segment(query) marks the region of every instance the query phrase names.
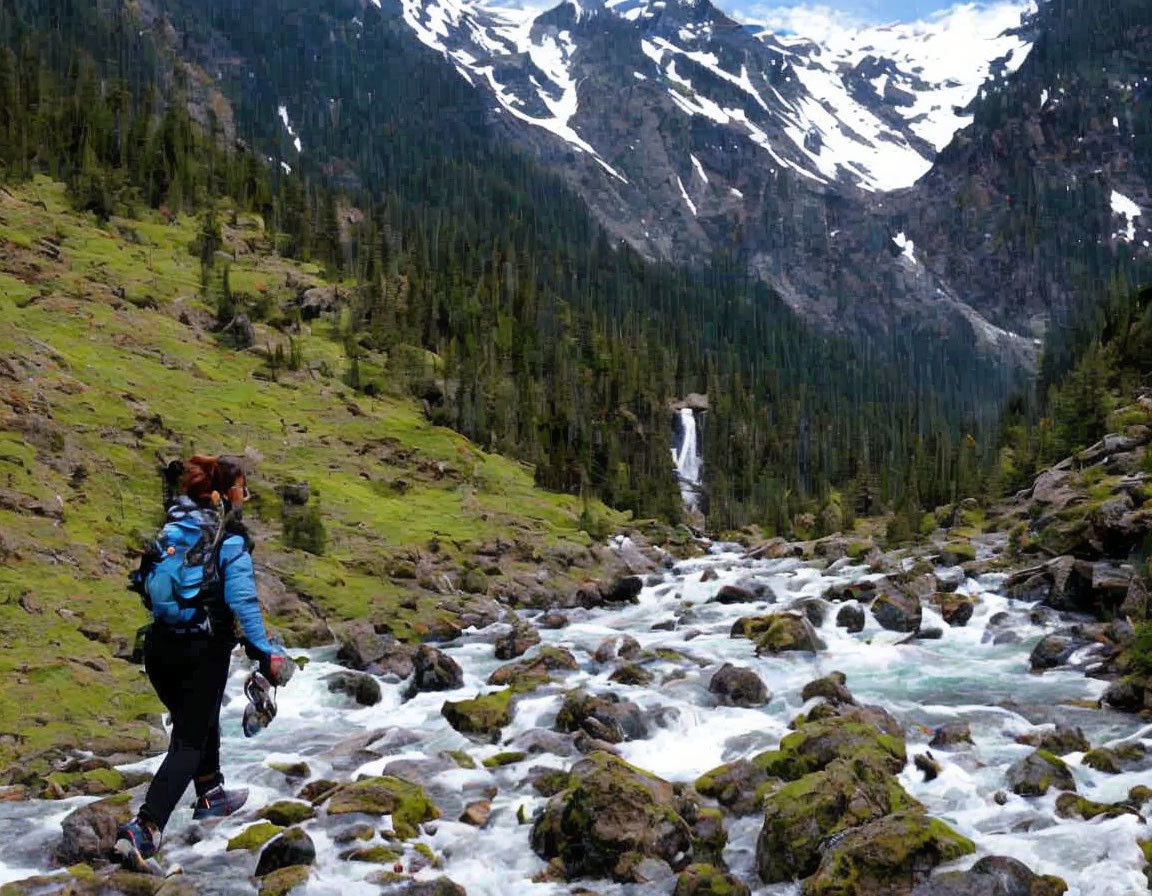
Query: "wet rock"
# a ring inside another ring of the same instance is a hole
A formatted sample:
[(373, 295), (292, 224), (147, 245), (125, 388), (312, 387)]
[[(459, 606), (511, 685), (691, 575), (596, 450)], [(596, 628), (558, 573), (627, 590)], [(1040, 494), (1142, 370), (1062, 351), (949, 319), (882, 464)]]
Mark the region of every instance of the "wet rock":
[(960, 569), (953, 567), (945, 569), (937, 569), (932, 574), (935, 586), (934, 590), (938, 593), (954, 593), (964, 582), (966, 578), (964, 572)]
[(383, 676), (393, 675), (400, 679), (408, 678), (412, 674), (414, 649), (397, 641), (390, 635), (377, 633), (370, 623), (364, 622), (348, 623), (336, 633), (340, 645), (336, 659), (338, 663), (355, 670)]
[(332, 835), (333, 842), (339, 845), (345, 845), (359, 841), (367, 841), (371, 840), (375, 837), (376, 831), (375, 826), (366, 822), (356, 824), (341, 830)]
[(818, 628), (823, 625), (826, 617), (826, 606), (824, 602), (817, 598), (806, 598), (793, 604), (791, 609), (802, 613), (805, 617), (813, 626)]
[(1082, 797), (1075, 793), (1066, 792), (1059, 795), (1056, 802), (1056, 815), (1062, 818), (1080, 818), (1088, 821), (1098, 817), (1112, 818), (1127, 815), (1139, 816), (1138, 811), (1125, 803), (1108, 804), (1096, 802)]
[(702, 583), (706, 583), (715, 581), (719, 578), (717, 571), (713, 568), (710, 567), (705, 569), (701, 575), (699, 581)]
[(643, 588), (643, 581), (637, 576), (627, 576), (616, 580), (609, 585), (601, 586), (601, 596), (604, 602), (609, 604), (636, 603)]
[(954, 567), (976, 560), (976, 549), (972, 544), (962, 541), (955, 541), (947, 544), (942, 548), (939, 559), (942, 564), (949, 567)]
[(927, 879), (935, 866), (975, 852), (974, 844), (954, 831), (943, 822), (914, 811), (903, 811), (848, 831), (840, 841), (826, 850), (815, 874), (802, 882), (801, 896), (880, 896), (902, 896)]
[(262, 877), (275, 871), (293, 866), (309, 866), (314, 864), (316, 856), (315, 847), (309, 835), (301, 828), (293, 827), (274, 838), (263, 848), (255, 872), (255, 876)]
[(719, 809), (708, 807), (696, 807), (688, 795), (685, 802), (684, 814), (686, 819), (691, 821), (692, 839), (692, 857), (694, 861), (724, 867), (725, 863), (723, 855), (728, 842), (728, 836), (724, 821), (724, 813)]
[(485, 827), (491, 815), (492, 807), (490, 800), (480, 800), (468, 804), (460, 817), (460, 821), (478, 828)]
[(655, 679), (652, 673), (640, 665), (629, 663), (625, 663), (620, 666), (609, 676), (609, 680), (615, 683), (631, 686), (647, 686)]
[(1044, 796), (1052, 786), (1059, 790), (1076, 791), (1076, 785), (1071, 772), (1065, 763), (1058, 757), (1045, 751), (1038, 750), (1015, 763), (1007, 771), (1007, 782), (1013, 792), (1022, 796)]
[(838, 758), (821, 771), (807, 775), (778, 789), (764, 798), (764, 822), (756, 843), (756, 864), (760, 879), (766, 883), (781, 883), (809, 876), (816, 871), (820, 863), (822, 847), (829, 838), (849, 829), (900, 810), (919, 809), (919, 805), (884, 768), (878, 768), (866, 761), (848, 761)]
[(310, 874), (310, 867), (307, 863), (285, 867), (272, 871), (260, 878), (259, 885), (259, 896), (284, 896), (295, 888), (307, 882)]
[(563, 733), (572, 733), (582, 731), (591, 737), (613, 745), (628, 740), (643, 739), (648, 733), (642, 711), (635, 703), (621, 698), (615, 692), (598, 696), (579, 691), (567, 693), (556, 720), (555, 729)]
[(226, 851), (243, 850), (253, 852), (259, 849), (276, 836), (284, 831), (284, 827), (267, 821), (263, 821), (249, 826), (228, 840)]
[(1107, 689), (1102, 698), (1103, 703), (1115, 709), (1123, 712), (1136, 713), (1147, 707), (1152, 707), (1152, 683), (1134, 677), (1130, 677), (1113, 682)]
[(836, 622), (837, 627), (845, 628), (849, 633), (858, 633), (864, 630), (866, 622), (866, 615), (863, 607), (856, 603), (844, 604), (837, 613)]
[(365, 814), (375, 816), (391, 815), (394, 832), (404, 839), (415, 835), (420, 824), (440, 818), (440, 813), (421, 786), (392, 776), (381, 776), (362, 779), (343, 786), (333, 794), (326, 808), (330, 817), (348, 814)]
[(701, 795), (715, 800), (729, 812), (737, 816), (751, 815), (760, 809), (763, 794), (762, 790), (771, 778), (765, 769), (753, 761), (742, 759), (718, 767), (707, 772), (695, 781), (695, 789)]
[(1040, 876), (1016, 859), (999, 856), (988, 856), (979, 860), (967, 871), (945, 872), (920, 885), (913, 891), (912, 896), (1061, 896), (1068, 887), (1062, 879), (1051, 876)]
[(341, 786), (338, 782), (326, 779), (319, 779), (306, 784), (297, 794), (297, 798), (318, 805)]
[(1147, 750), (1142, 743), (1134, 741), (1111, 748), (1105, 747), (1097, 747), (1086, 752), (1082, 760), (1082, 764), (1097, 771), (1108, 774), (1116, 774), (1143, 769), (1149, 765)]
[(532, 647), (540, 643), (541, 638), (538, 630), (530, 626), (520, 625), (513, 627), (509, 633), (497, 639), (495, 643), (495, 655), (498, 660), (510, 660), (521, 656)]
[(825, 705), (833, 715), (806, 721), (793, 732), (782, 739), (777, 750), (759, 754), (752, 761), (763, 768), (769, 777), (793, 780), (824, 768), (837, 759), (865, 760), (894, 774), (902, 770), (907, 761), (905, 741), (899, 723), (882, 708), (853, 706), (833, 707)]
[(100, 862), (106, 860), (114, 845), (117, 826), (131, 819), (130, 798), (129, 793), (121, 793), (86, 805), (76, 809), (66, 816), (61, 823), (63, 836), (57, 851), (57, 857), (62, 865), (71, 865), (84, 862)]
[(922, 773), (924, 782), (929, 782), (934, 780), (939, 776), (941, 769), (939, 762), (934, 758), (930, 752), (915, 755), (913, 762), (914, 767)]
[(750, 590), (736, 585), (730, 584), (720, 588), (716, 595), (709, 602), (727, 605), (756, 602), (759, 598)]
[(684, 869), (678, 877), (673, 896), (750, 896), (750, 888), (737, 878), (709, 864), (693, 864)]
[(976, 599), (969, 596), (955, 593), (935, 593), (931, 599), (932, 603), (936, 606), (945, 622), (952, 627), (965, 627), (971, 619), (976, 605)]
[(846, 686), (846, 676), (840, 672), (833, 672), (826, 676), (809, 682), (802, 688), (801, 699), (805, 701), (821, 698), (836, 706), (847, 705), (856, 705), (855, 699)]
[(409, 698), (420, 692), (429, 692), (451, 690), (463, 687), (463, 673), (456, 661), (439, 649), (426, 645), (420, 645), (413, 660), (413, 676), (406, 693)]
[(311, 768), (307, 762), (301, 761), (285, 763), (272, 762), (268, 763), (268, 767), (284, 775), (289, 781), (296, 782), (309, 778), (312, 774)]
[(883, 590), (873, 601), (871, 605), (872, 615), (883, 628), (892, 631), (910, 633), (918, 631), (922, 620), (922, 610), (919, 598), (914, 595), (890, 587)]
[(498, 736), (502, 728), (511, 722), (513, 715), (512, 699), (513, 689), (507, 688), (497, 692), (462, 701), (447, 701), (443, 706), (441, 712), (455, 730), (465, 734), (475, 734), (491, 740)]
[(949, 750), (973, 744), (970, 726), (964, 722), (945, 723), (936, 729), (929, 744), (930, 748)]
[(1076, 752), (1087, 752), (1090, 748), (1090, 744), (1080, 729), (1068, 726), (1057, 724), (1054, 730), (1047, 730), (1023, 734), (1016, 738), (1017, 743), (1025, 744), (1061, 756)]
[(652, 884), (659, 885), (671, 879), (675, 873), (670, 864), (663, 859), (646, 856), (633, 850), (621, 857), (614, 869), (614, 877), (621, 882), (631, 884)]
[(1056, 668), (1065, 664), (1076, 651), (1082, 647), (1087, 645), (1088, 641), (1069, 633), (1055, 633), (1044, 636), (1034, 649), (1029, 658), (1030, 667), (1034, 671)]
[(275, 825), (282, 827), (287, 827), (298, 824), (315, 817), (316, 811), (310, 803), (301, 801), (279, 800), (270, 805), (265, 807), (258, 813), (257, 817), (266, 820)]
[(600, 663), (607, 663), (617, 659), (634, 660), (639, 658), (642, 652), (639, 642), (630, 635), (616, 635), (606, 638), (597, 648), (593, 658)]
[(910, 637), (901, 643), (908, 643), (912, 641), (931, 640), (939, 640), (943, 638), (943, 630), (937, 627), (931, 627), (929, 628), (921, 628)]
[(530, 729), (516, 736), (509, 741), (508, 745), (531, 755), (545, 753), (566, 757), (574, 755), (576, 751), (573, 745), (571, 736), (546, 729)]
[(769, 702), (771, 695), (759, 676), (750, 669), (738, 667), (726, 662), (712, 677), (709, 684), (709, 691), (716, 696), (721, 705), (735, 706), (748, 708), (763, 705)]
[(767, 617), (767, 626), (755, 638), (757, 655), (782, 653), (792, 651), (817, 652), (825, 649), (825, 644), (819, 637), (810, 622), (802, 615), (791, 613), (782, 613)]
[(350, 671), (344, 671), (331, 674), (324, 679), (329, 692), (346, 694), (362, 706), (374, 706), (382, 700), (382, 692), (379, 684), (371, 675)]
[(536, 621), (539, 627), (546, 630), (558, 630), (564, 628), (569, 624), (569, 620), (566, 614), (556, 611), (550, 611), (540, 616)]
[(635, 857), (659, 859), (671, 865), (679, 864), (691, 849), (691, 830), (681, 814), (682, 804), (671, 784), (606, 753), (594, 753), (572, 767), (570, 786), (551, 798), (530, 832), (532, 849), (544, 860), (557, 860), (558, 871), (569, 880), (581, 877), (609, 877), (626, 882), (637, 862)]
[(488, 680), (491, 685), (508, 686), (517, 692), (529, 691), (546, 684), (552, 680), (552, 671), (570, 671), (578, 668), (578, 662), (567, 648), (544, 647), (536, 656), (500, 667), (493, 671)]
[[(382, 896), (468, 896), (466, 889), (447, 877), (419, 881), (407, 876), (383, 872), (370, 876), (369, 881), (383, 886), (381, 892)], [(391, 879), (386, 880), (382, 875), (390, 875)]]
[(339, 858), (344, 861), (361, 862), (368, 862), (380, 864), (389, 864), (398, 861), (403, 855), (403, 850), (395, 847), (379, 844), (370, 846), (357, 846), (343, 850), (339, 854)]

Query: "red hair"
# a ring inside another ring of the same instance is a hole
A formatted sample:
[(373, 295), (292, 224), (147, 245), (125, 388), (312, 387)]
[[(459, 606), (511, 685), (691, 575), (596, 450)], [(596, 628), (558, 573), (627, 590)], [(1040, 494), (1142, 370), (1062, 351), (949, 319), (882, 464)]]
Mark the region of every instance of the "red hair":
[(237, 480), (245, 475), (241, 465), (234, 462), (235, 458), (227, 458), (204, 455), (195, 455), (186, 462), (182, 486), (184, 493), (196, 503), (204, 505), (212, 503), (213, 493), (223, 495), (234, 486)]

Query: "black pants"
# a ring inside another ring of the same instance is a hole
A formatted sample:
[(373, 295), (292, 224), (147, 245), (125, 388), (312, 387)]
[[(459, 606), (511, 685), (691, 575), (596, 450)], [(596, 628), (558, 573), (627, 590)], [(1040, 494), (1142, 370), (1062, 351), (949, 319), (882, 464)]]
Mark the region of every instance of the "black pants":
[(219, 714), (229, 670), (233, 641), (204, 635), (185, 635), (154, 629), (150, 634), (145, 652), (145, 669), (156, 692), (171, 714), (173, 729), (167, 754), (149, 787), (140, 816), (163, 830), (191, 782), (195, 781), (198, 797), (221, 783)]

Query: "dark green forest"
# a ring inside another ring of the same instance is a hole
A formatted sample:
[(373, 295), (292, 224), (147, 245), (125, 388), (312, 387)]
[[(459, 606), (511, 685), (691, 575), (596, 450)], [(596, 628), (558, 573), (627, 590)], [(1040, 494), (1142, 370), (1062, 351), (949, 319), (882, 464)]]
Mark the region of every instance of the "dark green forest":
[[(1048, 450), (1023, 449), (1007, 474), (995, 418), (1018, 383), (971, 358), (971, 346), (906, 334), (864, 345), (810, 331), (765, 284), (750, 279), (736, 260), (718, 256), (703, 271), (653, 264), (608, 238), (565, 184), (498, 140), (476, 94), (436, 55), (403, 36), (397, 10), (328, 0), (254, 0), (242, 7), (228, 0), (171, 0), (148, 7), (112, 0), (0, 0), (0, 179), (19, 180), (41, 172), (66, 182), (76, 205), (102, 219), (146, 207), (202, 214), (205, 224), (199, 247), (209, 299), (231, 302), (212, 250), (218, 196), (264, 215), (283, 255), (316, 261), (350, 288), (336, 334), (349, 350), (348, 383), (363, 391), (405, 389), (439, 395), (433, 415), (485, 447), (533, 463), (540, 486), (596, 496), (639, 515), (678, 519), (682, 508), (672, 466), (670, 401), (704, 391), (712, 404), (702, 423), (709, 528), (723, 531), (756, 522), (770, 531), (817, 534), (841, 528), (857, 515), (895, 510), (908, 518), (966, 495), (986, 495), (1012, 484)], [(360, 352), (396, 353), (415, 345), (441, 358), (442, 371), (414, 370), (404, 383), (360, 363)], [(235, 117), (230, 139), (205, 86), (189, 60), (212, 72)], [(1018, 400), (1008, 426), (1029, 428), (1042, 409), (1035, 400)], [(306, 151), (297, 154), (276, 114), (285, 104)]]

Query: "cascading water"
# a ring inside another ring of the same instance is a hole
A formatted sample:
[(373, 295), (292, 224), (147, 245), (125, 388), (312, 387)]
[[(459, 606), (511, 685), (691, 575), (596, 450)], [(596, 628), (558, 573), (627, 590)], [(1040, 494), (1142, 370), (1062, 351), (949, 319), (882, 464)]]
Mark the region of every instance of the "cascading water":
[[(1027, 658), (1038, 638), (1063, 624), (1054, 615), (1002, 596), (1003, 574), (964, 579), (957, 590), (977, 604), (969, 624), (952, 629), (926, 603), (922, 627), (941, 629), (941, 638), (903, 643), (907, 636), (884, 630), (866, 610), (866, 627), (856, 635), (836, 626), (832, 592), (880, 577), (863, 566), (747, 558), (732, 547), (717, 548), (711, 555), (650, 576), (635, 605), (566, 610), (566, 627), (540, 629), (541, 647), (567, 647), (579, 667), (556, 673), (557, 682), (520, 696), (499, 744), (473, 742), (452, 729), (440, 713), (442, 703), (496, 690), (485, 682), (500, 664), (492, 643), (510, 627), (501, 622), (440, 645), (463, 669), (463, 688), (404, 699), (405, 683), (381, 678), (383, 700), (374, 707), (358, 707), (328, 689), (325, 678), (336, 670), (333, 647), (307, 652), (312, 660), (280, 695), (280, 714), (269, 729), (249, 741), (241, 734), (243, 668), (234, 668), (222, 721), (224, 767), (231, 783), (252, 787), (250, 805), (236, 817), (194, 826), (189, 808), (179, 808), (168, 830), (167, 862), (183, 864), (191, 884), (210, 896), (251, 894), (256, 855), (227, 849), (227, 841), (255, 821), (261, 806), (296, 794), (303, 780), (290, 781), (270, 764), (307, 762), (310, 779), (354, 780), (359, 775), (395, 774), (422, 782), (442, 811), (442, 819), (425, 827), (416, 840), (440, 856), (444, 868), (419, 871), (421, 880), (447, 874), (474, 896), (565, 896), (571, 886), (532, 880), (547, 867), (529, 848), (530, 825), (520, 823), (547, 802), (529, 783), (531, 767), (569, 768), (580, 759), (566, 739), (551, 730), (566, 691), (613, 692), (637, 704), (649, 722), (647, 737), (618, 744), (623, 759), (672, 781), (690, 783), (705, 770), (776, 747), (793, 717), (809, 708), (800, 697), (805, 682), (839, 669), (859, 701), (881, 705), (898, 717), (908, 736), (910, 754), (924, 752), (934, 727), (946, 722), (968, 722), (973, 742), (958, 752), (934, 751), (941, 773), (929, 783), (909, 763), (899, 780), (928, 810), (974, 841), (980, 853), (1013, 856), (1039, 872), (1065, 877), (1069, 896), (1115, 896), (1146, 891), (1139, 840), (1148, 837), (1141, 818), (1131, 815), (1085, 821), (1058, 813), (1055, 793), (1032, 799), (1007, 792), (1005, 769), (1032, 750), (1016, 739), (1060, 722), (1081, 728), (1092, 744), (1152, 743), (1152, 731), (1136, 717), (1089, 708), (1106, 684), (1066, 668), (1031, 675)], [(63, 816), (91, 797), (0, 804), (0, 883), (49, 871)], [(316, 845), (316, 863), (307, 884), (295, 896), (381, 896), (381, 887), (368, 879), (383, 866), (341, 858), (351, 820), (321, 812), (302, 824)], [(804, 605), (828, 648), (820, 653), (757, 657), (751, 641), (729, 637), (736, 618)], [(760, 896), (795, 896), (795, 884), (763, 886), (755, 874), (754, 851), (761, 818), (727, 818), (726, 864)], [(754, 670), (773, 695), (763, 708), (719, 707), (708, 689), (712, 676), (726, 662)], [(1104, 774), (1073, 753), (1065, 757), (1081, 795), (1096, 801), (1122, 801), (1134, 785), (1148, 783), (1147, 769)], [(616, 664), (594, 659), (601, 641), (624, 632), (635, 638), (652, 681), (630, 685), (611, 680)], [(606, 896), (668, 896), (670, 881), (624, 886), (597, 879), (588, 885)], [(482, 829), (456, 821), (466, 803), (492, 794), (492, 815)], [(731, 606), (713, 601), (722, 586), (756, 584), (759, 598)], [(486, 769), (482, 761), (509, 749), (531, 753), (521, 762)], [(418, 856), (411, 841), (398, 861), (411, 871)], [(448, 751), (465, 751), (473, 768), (459, 767)], [(378, 846), (386, 818), (366, 831)], [(137, 766), (152, 771), (158, 759)]]
[(695, 411), (686, 407), (680, 410), (675, 434), (679, 437), (679, 443), (673, 447), (672, 456), (680, 485), (682, 497), (685, 505), (688, 509), (696, 509), (699, 503), (702, 462)]

